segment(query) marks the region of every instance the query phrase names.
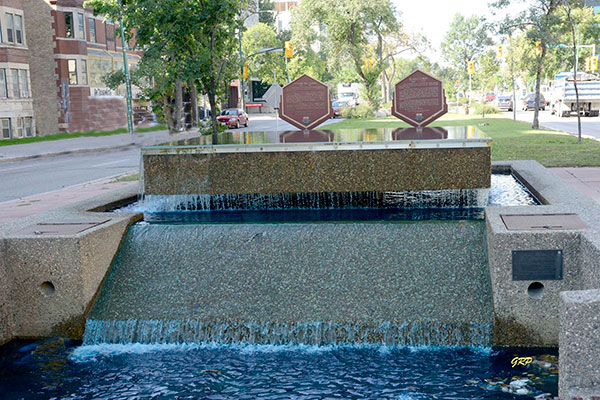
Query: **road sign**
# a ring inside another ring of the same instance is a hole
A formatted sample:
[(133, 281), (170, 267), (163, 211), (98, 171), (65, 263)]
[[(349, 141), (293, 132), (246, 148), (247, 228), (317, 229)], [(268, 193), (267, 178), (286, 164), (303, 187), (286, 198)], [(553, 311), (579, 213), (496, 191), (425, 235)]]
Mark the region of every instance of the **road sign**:
[(422, 127), (427, 125), (444, 114), (448, 111), (443, 85), (441, 81), (417, 69), (395, 85), (393, 102), (392, 107), (392, 115), (416, 127)]
[(268, 105), (275, 109), (279, 109), (281, 100), (282, 90), (281, 86), (276, 82), (270, 86), (263, 96), (263, 98)]
[(287, 85), (282, 90), (282, 102), (279, 111), (280, 118), (300, 129), (305, 130), (311, 130), (333, 116), (328, 86), (321, 82), (305, 74)]

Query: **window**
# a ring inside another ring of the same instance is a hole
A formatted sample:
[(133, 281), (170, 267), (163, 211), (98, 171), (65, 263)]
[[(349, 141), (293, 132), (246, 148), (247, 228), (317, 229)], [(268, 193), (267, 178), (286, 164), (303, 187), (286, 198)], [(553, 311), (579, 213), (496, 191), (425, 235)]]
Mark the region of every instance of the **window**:
[(30, 97), (28, 81), (28, 71), (26, 70), (19, 70), (20, 79), (21, 93), (21, 97), (27, 98)]
[(13, 87), (12, 93), (12, 97), (17, 98), (21, 97), (20, 96), (19, 74), (19, 70), (15, 69), (11, 69), (12, 79), (12, 89)]
[(7, 42), (14, 43), (13, 21), (13, 14), (7, 13), (6, 16), (6, 20), (7, 38)]
[(77, 16), (78, 27), (77, 36), (78, 38), (85, 39), (85, 32), (84, 19), (84, 15), (80, 13), (78, 13)]
[(89, 41), (95, 43), (97, 42), (96, 35), (96, 31), (95, 20), (94, 18), (90, 18), (88, 19), (89, 31)]
[(16, 119), (17, 127), (15, 137), (20, 138), (24, 137), (23, 136), (23, 118), (18, 118)]
[(2, 138), (5, 139), (10, 139), (11, 137), (11, 125), (10, 118), (4, 118), (0, 119), (0, 128), (2, 131)]
[(25, 135), (28, 137), (32, 137), (33, 135), (33, 118), (31, 117), (25, 117), (24, 119)]
[(73, 85), (77, 85), (78, 84), (77, 73), (77, 67), (76, 60), (72, 59), (67, 61), (68, 62), (69, 84)]
[(88, 85), (88, 77), (87, 64), (87, 60), (81, 60), (81, 79), (82, 85)]
[(22, 16), (18, 15), (14, 16), (15, 29), (15, 33), (16, 43), (19, 44), (23, 44), (23, 29)]
[(2, 28), (2, 24), (0, 20), (0, 43), (4, 42), (3, 41)]
[(68, 12), (64, 14), (65, 18), (65, 37), (69, 38), (73, 38), (74, 36), (73, 23), (73, 14), (69, 12)]
[(6, 69), (0, 69), (0, 98), (4, 98), (8, 97), (8, 91), (6, 79)]

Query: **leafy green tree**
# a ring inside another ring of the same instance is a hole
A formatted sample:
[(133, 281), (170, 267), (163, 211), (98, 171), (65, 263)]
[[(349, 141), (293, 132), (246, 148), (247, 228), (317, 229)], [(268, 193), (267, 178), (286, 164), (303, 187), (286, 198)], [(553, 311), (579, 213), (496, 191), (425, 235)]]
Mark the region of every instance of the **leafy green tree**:
[[(539, 129), (540, 90), (544, 63), (547, 52), (548, 46), (552, 46), (557, 44), (560, 31), (564, 29), (564, 21), (561, 20), (558, 14), (560, 4), (562, 0), (519, 0), (530, 6), (515, 17), (508, 16), (499, 26), (499, 33), (510, 34), (518, 29), (525, 32), (530, 43), (535, 44), (540, 49), (537, 53), (535, 61), (535, 97), (534, 116), (532, 124), (532, 129)], [(505, 8), (515, 2), (508, 0), (498, 0), (490, 5), (492, 8), (499, 9)]]
[(478, 58), (478, 67), (475, 76), (479, 86), (482, 91), (491, 91), (498, 87), (505, 87), (504, 77), (500, 76), (500, 65), (498, 59), (497, 59), (495, 50), (489, 50)]
[(467, 17), (457, 13), (451, 23), (450, 28), (441, 44), (441, 48), (444, 58), (450, 65), (455, 72), (457, 78), (466, 87), (469, 80), (467, 69), (467, 64), (470, 60), (474, 61), (486, 52), (488, 46), (493, 45), (489, 35), (490, 31), (488, 26), (484, 18), (475, 16)]
[(259, 22), (270, 26), (274, 28), (275, 26), (275, 19), (276, 15), (274, 7), (274, 4), (272, 0), (258, 0)]
[(257, 54), (260, 49), (273, 48), (283, 48), (284, 43), (279, 40), (274, 29), (269, 25), (262, 23), (257, 23), (247, 30), (244, 34), (242, 40), (242, 49), (245, 59), (248, 64), (248, 72), (249, 76), (257, 78), (266, 83), (272, 84), (274, 80), (274, 70), (279, 78), (285, 77), (285, 65), (284, 54), (281, 52), (269, 52)]
[[(238, 43), (236, 31), (242, 29), (241, 11), (245, 5), (245, 0), (131, 0), (119, 2), (111, 0), (90, 0), (84, 5), (93, 7), (95, 14), (103, 14), (114, 20), (122, 18), (128, 39), (135, 35), (136, 42), (144, 50), (140, 70), (154, 74), (147, 77), (153, 79), (160, 92), (166, 109), (170, 94), (174, 92), (175, 104), (175, 116), (174, 127), (178, 130), (182, 129), (183, 118), (182, 107), (182, 88), (185, 82), (191, 87), (194, 93), (196, 85), (200, 85), (207, 94), (211, 105), (213, 131), (217, 131), (216, 113), (217, 109), (217, 97), (223, 94), (223, 87), (239, 73), (239, 59), (235, 56)], [(148, 69), (142, 64), (149, 64)]]
[[(378, 78), (387, 65), (383, 62), (383, 36), (401, 29), (394, 8), (389, 0), (341, 0), (334, 2), (327, 0), (304, 0), (292, 11), (292, 39), (295, 45), (305, 50), (312, 45), (318, 44), (321, 48), (325, 48), (331, 60), (336, 60), (338, 67), (344, 61), (349, 60), (358, 78), (364, 85), (367, 99), (371, 105), (377, 106), (380, 100), (377, 86)], [(368, 57), (376, 58), (378, 62), (370, 69), (364, 69), (364, 59)], [(370, 50), (369, 43), (374, 44)], [(329, 64), (336, 63), (329, 60)]]

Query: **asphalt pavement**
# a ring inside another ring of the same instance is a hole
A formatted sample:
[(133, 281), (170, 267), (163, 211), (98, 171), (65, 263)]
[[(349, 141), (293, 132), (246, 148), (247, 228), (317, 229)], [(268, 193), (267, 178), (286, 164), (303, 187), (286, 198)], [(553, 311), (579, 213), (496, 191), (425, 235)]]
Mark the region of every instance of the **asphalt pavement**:
[[(573, 116), (564, 118), (556, 115), (552, 115), (549, 110), (539, 111), (539, 122), (542, 127), (551, 130), (566, 132), (576, 136), (578, 134), (577, 125), (577, 118)], [(582, 137), (593, 138), (591, 139), (600, 140), (600, 117), (581, 117), (582, 133)], [(519, 111), (515, 112), (517, 120), (529, 123), (533, 122), (534, 111)], [(510, 112), (502, 112), (506, 117), (511, 118), (513, 114), (511, 110)]]

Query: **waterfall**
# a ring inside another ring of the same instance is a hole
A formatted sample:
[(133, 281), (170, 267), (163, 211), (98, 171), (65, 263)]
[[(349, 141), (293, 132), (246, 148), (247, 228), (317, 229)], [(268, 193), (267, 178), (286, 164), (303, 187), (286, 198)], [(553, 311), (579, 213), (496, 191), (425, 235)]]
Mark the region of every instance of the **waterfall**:
[(104, 321), (89, 319), (86, 324), (84, 345), (93, 345), (105, 343), (118, 344), (140, 343), (145, 344), (185, 344), (213, 342), (217, 343), (246, 344), (291, 345), (301, 344), (312, 345), (369, 344), (420, 346), (470, 346), (482, 347), (490, 345), (491, 323), (454, 324), (437, 322), (373, 323), (300, 322), (296, 323), (260, 322), (239, 323), (228, 321), (169, 320), (128, 320), (122, 321), (108, 320)]

